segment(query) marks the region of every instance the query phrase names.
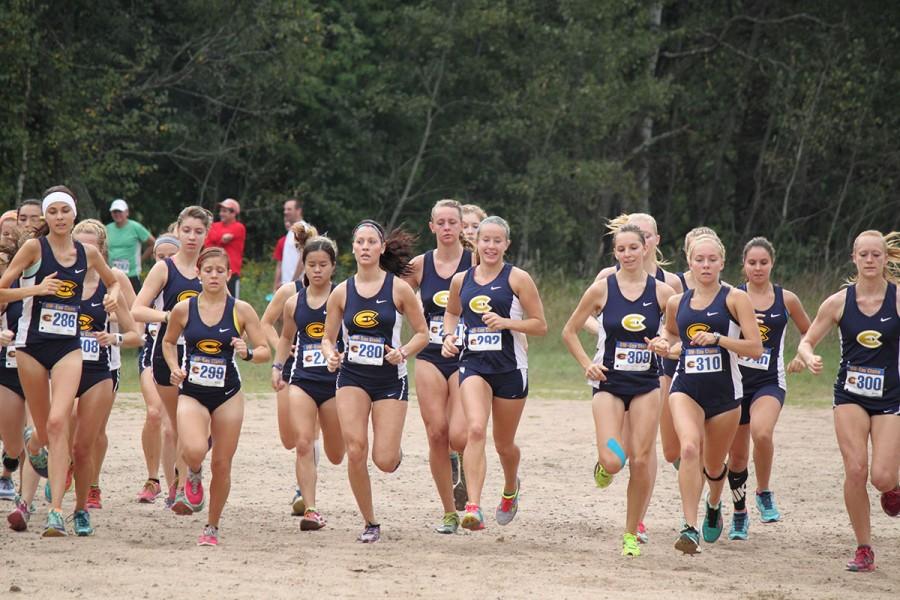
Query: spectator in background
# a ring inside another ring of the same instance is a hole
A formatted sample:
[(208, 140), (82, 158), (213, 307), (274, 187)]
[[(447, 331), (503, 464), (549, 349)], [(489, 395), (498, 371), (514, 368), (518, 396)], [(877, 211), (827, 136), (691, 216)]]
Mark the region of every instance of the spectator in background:
[(298, 267), (302, 268), (300, 258), (300, 252), (296, 247), (295, 240), (291, 228), (294, 224), (303, 220), (303, 205), (300, 199), (289, 199), (285, 201), (283, 209), (284, 223), (287, 233), (277, 241), (273, 254), (273, 258), (276, 262), (276, 266), (273, 287), (273, 291), (277, 291), (281, 285), (293, 281), (299, 277)]
[(240, 212), (240, 205), (237, 200), (230, 198), (218, 203), (220, 221), (213, 223), (206, 238), (205, 247), (220, 247), (224, 249), (229, 258), (232, 275), (227, 284), (229, 291), (235, 299), (239, 298), (239, 285), (240, 275), (246, 238), (246, 229), (243, 223), (236, 220)]
[(155, 239), (143, 225), (135, 221), (129, 219), (129, 209), (127, 203), (122, 199), (116, 199), (111, 203), (110, 212), (113, 222), (106, 225), (108, 248), (108, 258), (110, 266), (117, 268), (127, 275), (136, 294), (141, 289), (141, 268), (142, 260), (148, 258), (152, 250)]

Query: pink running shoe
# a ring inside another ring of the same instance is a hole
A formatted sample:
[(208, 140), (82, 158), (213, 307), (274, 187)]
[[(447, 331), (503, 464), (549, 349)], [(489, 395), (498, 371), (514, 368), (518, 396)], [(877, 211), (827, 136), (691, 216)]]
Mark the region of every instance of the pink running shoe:
[(148, 479), (145, 483), (142, 489), (137, 496), (138, 503), (154, 503), (156, 499), (161, 493), (160, 482)]
[(205, 503), (204, 492), (202, 478), (202, 467), (199, 471), (195, 472), (189, 468), (187, 480), (184, 489), (184, 494), (188, 504), (194, 512), (199, 512), (203, 510)]
[(300, 529), (303, 531), (312, 531), (320, 529), (326, 526), (326, 521), (315, 508), (307, 508), (302, 519), (301, 518)]
[(28, 505), (23, 501), (17, 500), (15, 509), (7, 515), (7, 519), (10, 529), (19, 532), (26, 531), (31, 514)]
[(892, 490), (881, 494), (880, 500), (882, 508), (887, 515), (891, 517), (896, 517), (900, 516), (900, 485)]
[(218, 546), (218, 528), (210, 525), (207, 525), (204, 529), (202, 534), (199, 536), (197, 544), (199, 546)]
[(857, 572), (870, 572), (875, 570), (875, 555), (871, 546), (865, 545), (859, 545), (856, 551), (854, 559), (847, 563), (846, 568), (848, 571)]
[(646, 527), (642, 521), (638, 524), (636, 536), (638, 543), (645, 544), (649, 542), (649, 536)]
[(89, 510), (98, 509), (102, 509), (101, 492), (100, 488), (95, 486), (91, 486), (88, 495), (85, 505), (85, 508)]

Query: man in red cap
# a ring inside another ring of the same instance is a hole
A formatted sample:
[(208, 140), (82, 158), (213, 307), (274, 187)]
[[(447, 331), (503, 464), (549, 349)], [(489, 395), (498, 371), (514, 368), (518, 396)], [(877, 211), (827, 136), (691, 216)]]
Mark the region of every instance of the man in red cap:
[(232, 275), (228, 282), (228, 288), (233, 297), (239, 298), (239, 282), (246, 236), (246, 227), (236, 219), (240, 212), (240, 205), (237, 200), (228, 198), (218, 204), (220, 221), (214, 222), (210, 229), (205, 243), (206, 247), (216, 246), (224, 249), (228, 255), (231, 267)]

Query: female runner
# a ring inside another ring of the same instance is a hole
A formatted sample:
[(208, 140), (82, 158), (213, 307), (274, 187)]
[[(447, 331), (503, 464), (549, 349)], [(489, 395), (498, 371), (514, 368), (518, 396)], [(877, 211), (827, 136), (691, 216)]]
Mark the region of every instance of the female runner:
[(480, 507), (486, 469), (485, 445), (487, 422), (493, 412), (493, 438), (504, 474), (504, 488), (495, 515), (498, 525), (511, 523), (517, 512), (520, 488), (518, 473), (520, 453), (515, 436), (528, 393), (527, 356), (522, 341), (524, 335), (543, 336), (547, 331), (542, 302), (534, 282), (527, 272), (504, 262), (504, 255), (510, 244), (510, 232), (507, 221), (492, 215), (479, 224), (477, 241), (478, 265), (452, 278), (444, 320), (444, 343), (442, 351), (445, 358), (459, 355), (457, 328), (461, 317), (466, 328), (465, 345), (460, 358), (460, 391), (467, 422), (467, 441), (463, 462), (467, 480), (468, 500), (461, 526), (472, 531), (484, 529), (484, 517)]
[[(160, 326), (158, 322), (145, 323), (144, 345), (139, 354), (139, 375), (141, 391), (146, 405), (146, 414), (141, 436), (142, 446), (147, 472), (147, 479), (137, 496), (138, 503), (153, 503), (161, 492), (159, 473), (161, 461), (168, 487), (174, 489), (175, 479), (175, 451), (173, 427), (165, 410), (153, 379), (152, 362), (152, 354)], [(155, 240), (153, 254), (156, 264), (174, 256), (180, 248), (180, 241), (173, 235), (162, 235)]]
[(488, 216), (482, 208), (474, 204), (466, 204), (461, 206), (462, 218), (462, 229), (463, 235), (470, 244), (474, 247), (476, 242), (478, 225)]
[[(172, 383), (169, 367), (162, 354), (162, 344), (171, 310), (179, 302), (198, 295), (201, 289), (196, 263), (212, 221), (212, 213), (198, 206), (189, 206), (180, 212), (177, 222), (177, 235), (182, 246), (174, 256), (154, 265), (148, 274), (136, 299), (132, 313), (135, 320), (146, 323), (160, 323), (151, 354), (150, 361), (154, 381), (172, 427), (171, 433), (163, 428), (164, 437), (169, 432), (173, 438), (164, 440), (163, 447), (176, 447), (174, 480), (169, 481), (167, 505), (171, 506), (177, 493), (184, 487), (185, 464), (178, 450), (177, 414), (178, 388)], [(178, 363), (184, 351), (184, 340), (178, 339)], [(169, 464), (162, 455), (164, 469), (168, 475)]]
[[(332, 372), (340, 368), (336, 382), (337, 409), (348, 459), (348, 474), (352, 490), (366, 524), (357, 541), (370, 544), (380, 539), (380, 526), (375, 519), (370, 480), (367, 467), (369, 416), (371, 412), (373, 435), (372, 461), (382, 472), (395, 472), (403, 458), (400, 446), (408, 396), (406, 359), (420, 351), (428, 342), (427, 327), (420, 303), (409, 285), (399, 278), (408, 273), (408, 262), (413, 238), (398, 229), (386, 237), (383, 228), (372, 220), (363, 220), (353, 231), (353, 252), (357, 266), (356, 274), (337, 286), (328, 299), (325, 336), (322, 341), (322, 352)], [(402, 314), (415, 333), (405, 345), (401, 343)], [(346, 351), (342, 354), (337, 347), (337, 337), (342, 325)]]
[[(105, 427), (115, 399), (113, 375), (110, 369), (110, 355), (113, 347), (138, 347), (141, 340), (129, 310), (129, 304), (125, 296), (125, 290), (133, 290), (123, 272), (116, 270), (116, 278), (122, 291), (114, 311), (121, 333), (109, 333), (110, 322), (102, 301), (107, 291), (96, 270), (91, 269), (86, 272), (81, 289), (81, 300), (78, 318), (83, 365), (78, 389), (72, 449), (76, 498), (74, 516), (74, 533), (79, 536), (88, 536), (93, 534), (88, 508), (100, 508), (99, 487), (93, 488), (100, 465), (94, 461), (103, 457), (95, 450), (105, 436)], [(74, 239), (86, 247), (95, 248), (101, 256), (106, 257), (106, 229), (99, 221), (88, 219), (77, 224), (72, 231)], [(93, 500), (93, 506), (88, 505), (88, 500)]]
[(724, 461), (737, 429), (743, 392), (737, 361), (738, 355), (759, 359), (763, 350), (752, 306), (746, 292), (721, 284), (719, 278), (725, 259), (725, 250), (718, 238), (701, 235), (692, 240), (688, 254), (690, 268), (695, 284), (694, 288), (670, 298), (666, 310), (666, 334), (671, 347), (679, 353), (679, 363), (670, 392), (671, 415), (681, 448), (679, 483), (685, 524), (674, 547), (684, 553), (694, 554), (700, 551), (697, 524), (698, 505), (703, 487), (701, 468), (710, 484), (703, 527), (703, 539), (712, 544), (722, 532), (721, 496), (727, 471)]
[[(647, 273), (644, 257), (649, 250), (642, 230), (636, 225), (627, 224), (618, 228), (613, 237), (614, 251), (620, 270), (590, 286), (563, 329), (563, 339), (570, 352), (581, 365), (594, 387), (593, 412), (599, 457), (595, 470), (595, 478), (601, 487), (608, 487), (613, 475), (624, 467), (627, 458), (622, 431), (626, 415), (629, 424), (631, 467), (627, 496), (626, 523), (623, 538), (623, 556), (639, 556), (638, 523), (651, 490), (651, 457), (654, 453), (659, 414), (660, 380), (658, 365), (654, 352), (658, 349), (664, 355), (668, 350), (668, 342), (658, 337), (663, 309), (674, 290)], [(593, 362), (585, 352), (576, 334), (589, 315), (597, 315), (601, 327), (597, 354)]]
[(753, 441), (753, 455), (757, 484), (755, 498), (763, 522), (774, 522), (780, 520), (780, 514), (769, 486), (774, 456), (773, 434), (786, 396), (786, 372), (798, 372), (805, 366), (796, 356), (786, 368), (784, 362), (784, 340), (789, 319), (793, 320), (802, 336), (809, 329), (810, 321), (797, 295), (772, 283), (770, 278), (775, 258), (774, 248), (766, 238), (756, 236), (746, 244), (743, 251), (743, 267), (747, 283), (738, 287), (748, 293), (758, 321), (764, 352), (759, 359), (738, 358), (743, 386), (740, 425), (729, 452), (728, 465), (728, 480), (734, 504), (734, 515), (728, 539), (745, 540), (748, 536), (749, 520), (746, 508), (746, 488), (751, 436)]
[[(26, 452), (36, 471), (43, 476), (49, 475), (52, 501), (44, 533), (45, 537), (67, 536), (61, 505), (70, 461), (70, 427), (74, 402), (82, 371), (81, 349), (78, 332), (78, 315), (83, 283), (88, 270), (96, 271), (108, 290), (101, 302), (107, 311), (115, 311), (120, 289), (118, 281), (96, 248), (83, 245), (71, 237), (77, 211), (75, 194), (62, 185), (47, 189), (42, 201), (45, 224), (34, 239), (25, 241), (0, 279), (0, 302), (23, 300), (23, 313), (20, 319), (16, 339), (17, 368), (36, 432), (29, 429), (26, 433)], [(11, 283), (21, 275), (20, 287), (10, 289)], [(49, 461), (43, 447), (49, 443)]]
[[(305, 491), (301, 530), (316, 530), (325, 526), (325, 520), (316, 509), (316, 489), (317, 477), (314, 447), (317, 421), (321, 424), (326, 455), (333, 464), (339, 464), (344, 456), (343, 440), (335, 401), (336, 374), (328, 370), (321, 348), (326, 312), (326, 302), (333, 288), (332, 277), (336, 263), (337, 249), (333, 241), (325, 237), (314, 237), (304, 244), (302, 251), (305, 286), (286, 301), (283, 310), (282, 327), (272, 371), (272, 385), (277, 392), (287, 388), (290, 406), (285, 409), (291, 421), (290, 429), (296, 436), (289, 444), (296, 449), (296, 474), (298, 489)], [(293, 360), (289, 369), (285, 361), (291, 354), (293, 346), (301, 360)], [(288, 383), (283, 379), (286, 372), (288, 376)], [(344, 345), (339, 341), (339, 351)]]
[[(460, 204), (454, 200), (439, 200), (432, 209), (429, 226), (437, 241), (436, 249), (416, 257), (409, 263), (413, 273), (406, 279), (414, 289), (419, 289), (429, 330), (429, 344), (416, 357), (415, 367), (417, 397), (428, 437), (430, 468), (443, 506), (444, 516), (436, 532), (450, 534), (457, 532), (459, 524), (458, 510), (464, 510), (467, 494), (458, 454), (466, 448), (466, 423), (459, 397), (458, 357), (442, 357), (444, 310), (446, 306), (450, 281), (453, 276), (472, 267), (472, 254), (462, 243), (462, 226), (463, 214)], [(462, 331), (457, 331), (458, 340), (462, 341)]]
[[(872, 484), (881, 494), (881, 507), (891, 518), (900, 515), (900, 487), (897, 482), (900, 465), (900, 374), (897, 369), (900, 358), (900, 296), (897, 292), (897, 283), (900, 272), (900, 231), (882, 235), (879, 231), (869, 230), (859, 234), (854, 241), (852, 257), (857, 273), (849, 286), (826, 299), (821, 306), (809, 330), (799, 344), (798, 353), (811, 372), (817, 375), (824, 369), (822, 357), (813, 353), (816, 346), (835, 325), (840, 329), (841, 359), (834, 389), (834, 418), (836, 435), (844, 463), (844, 500), (858, 545), (853, 559), (846, 564), (849, 571), (867, 572), (875, 570), (875, 556), (871, 544), (870, 506), (866, 483), (868, 473)], [(871, 438), (871, 468), (869, 464), (869, 442)]]
[[(0, 438), (3, 442), (2, 469), (3, 473), (0, 479), (0, 500), (16, 500), (16, 488), (13, 477), (19, 466), (23, 448), (22, 431), (26, 424), (25, 399), (18, 374), (14, 341), (23, 305), (22, 301), (13, 301), (0, 308)], [(13, 225), (12, 235), (0, 238), (0, 276), (4, 272), (24, 241), (24, 235), (20, 233), (16, 226), (15, 213), (11, 221)]]
[[(280, 337), (275, 328), (276, 322), (282, 318), (286, 301), (303, 290), (303, 282), (299, 279), (293, 282), (283, 284), (275, 293), (261, 318), (261, 325), (272, 349), (277, 349)], [(281, 441), (286, 450), (291, 450), (295, 448), (297, 433), (292, 427), (293, 421), (290, 414), (289, 385), (285, 385), (276, 389), (277, 415), (278, 428)], [(291, 229), (297, 250), (302, 253), (306, 241), (318, 235), (315, 227), (301, 220), (293, 225)], [(299, 485), (295, 490), (291, 503), (293, 516), (303, 516), (306, 510), (306, 505)], [(289, 384), (294, 361), (293, 353), (289, 353), (280, 361), (283, 365), (282, 380)], [(299, 469), (299, 455), (297, 455), (297, 469)], [(317, 442), (314, 437), (314, 447)]]
[[(257, 315), (251, 305), (229, 295), (226, 285), (231, 275), (229, 259), (223, 248), (211, 247), (202, 251), (196, 264), (203, 291), (199, 295), (179, 302), (173, 307), (163, 342), (163, 352), (173, 386), (180, 386), (177, 401), (177, 426), (183, 457), (187, 466), (187, 480), (172, 509), (179, 514), (190, 514), (201, 511), (205, 503), (202, 475), (202, 464), (209, 450), (209, 436), (213, 438), (212, 447), (209, 518), (198, 541), (198, 545), (216, 546), (221, 515), (230, 490), (232, 460), (237, 447), (243, 420), (243, 396), (235, 355), (248, 362), (261, 363), (269, 361), (271, 355)], [(185, 341), (183, 355), (179, 357), (178, 342), (183, 335)], [(252, 348), (242, 337), (246, 333)]]

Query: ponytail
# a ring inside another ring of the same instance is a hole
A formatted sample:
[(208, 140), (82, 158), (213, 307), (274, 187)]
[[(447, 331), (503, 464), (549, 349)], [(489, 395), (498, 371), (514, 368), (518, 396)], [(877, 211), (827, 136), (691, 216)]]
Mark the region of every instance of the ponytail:
[[(658, 235), (658, 226), (656, 220), (652, 215), (645, 213), (623, 213), (612, 219), (608, 219), (606, 225), (609, 234), (615, 239), (616, 233), (625, 226), (632, 224), (638, 220), (645, 220), (651, 224), (654, 234)], [(655, 260), (657, 265), (663, 267), (671, 263), (665, 259), (659, 246), (657, 245), (655, 251)], [(643, 229), (640, 236), (644, 236)]]
[(379, 262), (382, 269), (395, 275), (401, 277), (409, 275), (412, 271), (409, 264), (413, 256), (413, 248), (418, 237), (399, 228), (395, 228), (388, 236), (385, 240), (386, 251), (381, 255)]
[(317, 228), (303, 220), (302, 220), (295, 223), (291, 226), (290, 230), (294, 237), (295, 246), (299, 250), (304, 249), (307, 242), (318, 235)]
[[(879, 237), (882, 242), (885, 255), (885, 264), (883, 272), (884, 279), (895, 284), (900, 284), (900, 232), (894, 231), (887, 234), (883, 234), (877, 230), (867, 230), (860, 233), (854, 240), (853, 249), (855, 254), (857, 243), (861, 237), (868, 236)], [(848, 283), (853, 284), (857, 282), (858, 278), (858, 273), (848, 278)]]

